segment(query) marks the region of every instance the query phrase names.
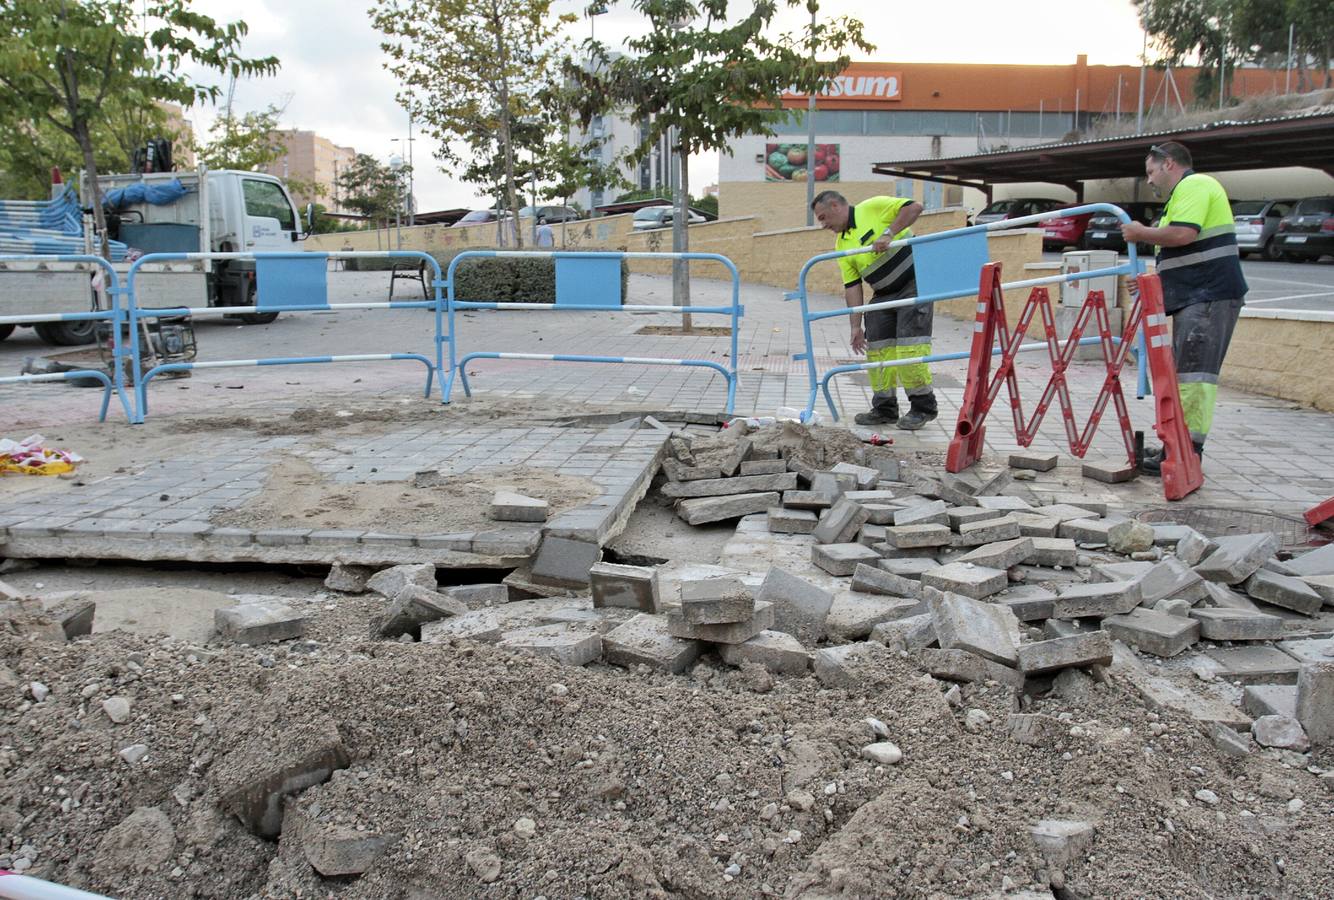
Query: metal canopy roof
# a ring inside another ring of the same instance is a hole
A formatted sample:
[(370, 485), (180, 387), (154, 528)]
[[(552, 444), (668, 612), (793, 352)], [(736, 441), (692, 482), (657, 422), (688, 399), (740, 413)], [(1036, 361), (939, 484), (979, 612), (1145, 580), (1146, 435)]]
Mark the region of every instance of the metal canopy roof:
[(971, 156), (875, 163), (873, 173), (978, 188), (990, 195), (990, 186), (999, 183), (1044, 182), (1068, 186), (1082, 199), (1084, 181), (1120, 177), (1143, 177), (1145, 152), (1152, 144), (1177, 139), (1190, 149), (1196, 168), (1205, 171), (1242, 170), (1305, 165), (1334, 175), (1334, 112), (1319, 113), (1244, 122), (1224, 121), (1189, 129), (1038, 146)]

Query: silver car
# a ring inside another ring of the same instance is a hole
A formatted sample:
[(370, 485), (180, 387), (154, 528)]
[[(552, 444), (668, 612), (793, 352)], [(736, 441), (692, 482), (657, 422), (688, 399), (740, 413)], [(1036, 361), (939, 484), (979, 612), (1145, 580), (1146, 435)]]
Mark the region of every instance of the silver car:
[(1236, 230), (1236, 237), (1240, 253), (1244, 256), (1253, 253), (1259, 253), (1267, 260), (1278, 260), (1281, 256), (1281, 252), (1273, 238), (1278, 229), (1280, 219), (1291, 211), (1295, 200), (1281, 200), (1235, 201), (1231, 204)]

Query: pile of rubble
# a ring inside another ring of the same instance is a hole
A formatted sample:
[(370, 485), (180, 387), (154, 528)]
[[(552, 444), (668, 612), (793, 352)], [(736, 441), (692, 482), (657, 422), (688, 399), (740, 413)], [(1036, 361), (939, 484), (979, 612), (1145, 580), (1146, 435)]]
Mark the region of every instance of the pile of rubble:
[[(494, 890), (522, 896), (821, 896), (929, 893), (952, 896), (1162, 895), (1180, 889), (1183, 870), (1200, 893), (1327, 895), (1327, 786), (1334, 786), (1334, 545), (1290, 555), (1272, 533), (1207, 536), (1185, 525), (1140, 522), (1086, 496), (1045, 502), (1023, 482), (1055, 460), (1023, 453), (992, 478), (940, 475), (924, 461), (850, 443), (823, 450), (804, 430), (785, 427), (702, 440), (673, 435), (657, 489), (687, 524), (737, 523), (720, 559), (629, 565), (588, 555), (587, 543), (544, 537), (549, 562), (489, 583), (455, 584), (432, 564), (372, 568), (338, 564), (302, 595), (235, 594), (216, 612), (207, 643), (91, 633), (97, 606), (75, 595), (33, 595), (0, 585), (0, 866), (126, 895), (428, 897)], [(545, 517), (527, 497), (497, 496), (492, 517)]]

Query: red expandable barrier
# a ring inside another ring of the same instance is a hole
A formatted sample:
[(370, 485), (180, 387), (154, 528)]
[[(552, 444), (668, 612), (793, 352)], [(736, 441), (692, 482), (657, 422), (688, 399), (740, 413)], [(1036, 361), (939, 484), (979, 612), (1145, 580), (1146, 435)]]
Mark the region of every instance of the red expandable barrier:
[(1314, 527), (1330, 519), (1334, 518), (1334, 496), (1312, 508), (1304, 513), (1304, 517), (1308, 525)]
[[(1202, 485), (1202, 474), (1185, 423), (1177, 388), (1176, 373), (1158, 276), (1138, 276), (1138, 294), (1121, 334), (1119, 347), (1114, 343), (1105, 299), (1101, 291), (1090, 291), (1064, 344), (1059, 340), (1047, 288), (1033, 289), (1011, 335), (1005, 315), (1000, 262), (983, 266), (967, 381), (955, 433), (947, 453), (946, 470), (958, 473), (980, 460), (984, 448), (985, 420), (1004, 383), (1007, 387), (1018, 444), (1029, 447), (1053, 399), (1058, 399), (1072, 454), (1082, 458), (1087, 453), (1109, 400), (1114, 405), (1130, 465), (1136, 465), (1135, 437), (1119, 378), (1142, 320), (1145, 324), (1148, 359), (1153, 378), (1157, 432), (1167, 450), (1162, 472), (1165, 497), (1178, 500)], [(1096, 326), (1106, 372), (1092, 411), (1082, 433), (1078, 427), (1065, 375), (1091, 319)], [(1025, 421), (1014, 364), (1033, 317), (1040, 312), (1053, 371), (1031, 418)], [(991, 373), (992, 350), (998, 343), (1001, 353), (994, 377)]]

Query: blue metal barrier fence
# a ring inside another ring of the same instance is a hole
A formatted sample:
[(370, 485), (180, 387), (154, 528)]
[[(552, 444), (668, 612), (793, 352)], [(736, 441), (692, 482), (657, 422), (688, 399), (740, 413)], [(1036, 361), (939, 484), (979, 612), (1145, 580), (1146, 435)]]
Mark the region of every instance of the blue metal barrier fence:
[[(134, 412), (125, 384), (127, 352), (121, 326), (126, 320), (126, 311), (121, 302), (122, 293), (116, 271), (108, 261), (99, 256), (78, 254), (68, 255), (0, 255), (0, 269), (8, 270), (12, 264), (19, 264), (17, 271), (31, 271), (45, 273), (57, 271), (92, 273), (100, 267), (106, 277), (106, 291), (110, 301), (110, 309), (68, 313), (49, 313), (0, 316), (0, 325), (9, 325), (80, 321), (103, 321), (111, 323), (113, 368), (111, 376), (98, 369), (82, 369), (63, 372), (0, 377), (0, 384), (49, 382), (94, 379), (103, 385), (103, 395), (98, 421), (105, 421), (113, 391), (118, 396), (128, 420), (134, 421)], [(92, 288), (90, 276), (87, 294), (80, 298), (84, 307), (91, 306)], [(68, 269), (52, 269), (53, 264), (60, 266), (70, 265)]]
[[(504, 310), (535, 310), (727, 315), (731, 318), (729, 366), (711, 360), (697, 359), (473, 351), (455, 362), (455, 342), (450, 343), (450, 369), (443, 393), (443, 402), (450, 402), (455, 374), (459, 378), (466, 396), (472, 396), (465, 365), (476, 359), (504, 359), (561, 362), (666, 365), (713, 369), (723, 375), (727, 384), (726, 413), (731, 414), (734, 409), (737, 384), (738, 324), (745, 311), (740, 304), (740, 276), (735, 264), (725, 256), (709, 253), (514, 251), (477, 250), (460, 253), (451, 261), (447, 271), (449, 334), (454, 335), (453, 317), (455, 309)], [(730, 270), (732, 281), (732, 302), (730, 306), (622, 306), (620, 294), (620, 261), (629, 259), (672, 260), (704, 260), (718, 262)], [(556, 262), (556, 303), (546, 303), (461, 301), (456, 298), (456, 271), (460, 262), (469, 258), (553, 258)], [(581, 298), (591, 293), (596, 302), (581, 302)]]
[[(430, 397), (434, 378), (444, 378), (442, 344), (449, 343), (452, 362), (452, 331), (442, 334), (445, 302), (443, 291), (444, 282), (438, 262), (428, 254), (416, 251), (294, 252), (259, 253), (162, 253), (145, 255), (134, 262), (127, 275), (128, 326), (132, 334), (141, 318), (162, 318), (184, 316), (219, 317), (243, 314), (384, 309), (432, 309), (435, 313), (435, 359), (416, 353), (358, 354), (335, 356), (302, 356), (159, 364), (135, 379), (135, 409), (131, 421), (140, 425), (147, 414), (147, 386), (155, 376), (167, 372), (213, 368), (407, 360), (419, 362), (428, 368), (424, 396)], [(255, 260), (258, 290), (255, 305), (204, 307), (140, 308), (135, 293), (135, 278), (145, 263), (198, 260)], [(419, 260), (433, 268), (433, 300), (343, 303), (330, 304), (327, 293), (327, 259), (386, 258)], [(130, 340), (134, 372), (140, 372), (139, 342)]]

